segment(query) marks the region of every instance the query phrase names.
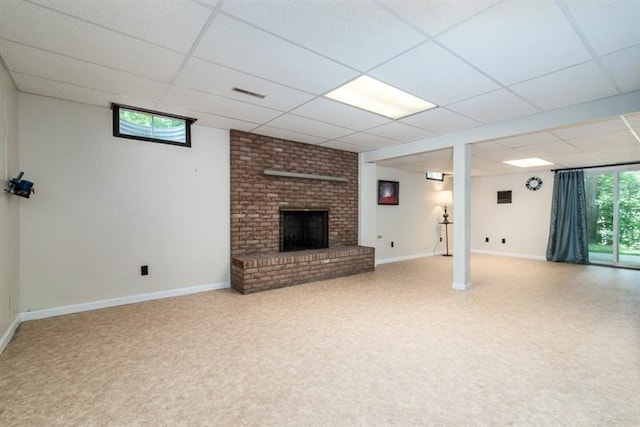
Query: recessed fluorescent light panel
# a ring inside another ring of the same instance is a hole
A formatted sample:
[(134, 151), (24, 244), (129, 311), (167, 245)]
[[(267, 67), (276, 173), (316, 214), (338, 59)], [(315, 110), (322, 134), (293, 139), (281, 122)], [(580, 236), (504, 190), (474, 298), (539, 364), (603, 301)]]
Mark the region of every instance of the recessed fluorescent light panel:
[(423, 111), (436, 107), (436, 105), (393, 87), (367, 76), (362, 76), (354, 80), (325, 95), (328, 98), (341, 102), (394, 119), (398, 119)]
[(504, 161), (502, 162), (510, 165), (524, 168), (551, 165), (553, 165), (553, 163), (547, 161), (539, 158), (528, 158), (524, 159)]

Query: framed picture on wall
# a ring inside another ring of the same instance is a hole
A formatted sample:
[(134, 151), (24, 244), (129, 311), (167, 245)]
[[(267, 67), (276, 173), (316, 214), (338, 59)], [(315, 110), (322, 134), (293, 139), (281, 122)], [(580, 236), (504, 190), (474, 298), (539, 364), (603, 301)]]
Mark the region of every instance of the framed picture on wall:
[(395, 181), (378, 180), (378, 205), (399, 205), (399, 182)]

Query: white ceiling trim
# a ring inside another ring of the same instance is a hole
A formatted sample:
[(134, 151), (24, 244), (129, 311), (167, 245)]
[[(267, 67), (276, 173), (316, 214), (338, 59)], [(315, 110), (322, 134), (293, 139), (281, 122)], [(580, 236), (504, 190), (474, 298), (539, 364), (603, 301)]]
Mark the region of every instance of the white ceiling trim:
[(397, 146), (385, 148), (361, 154), (365, 162), (373, 162), (432, 151), (467, 144), (545, 130), (563, 126), (568, 126), (592, 120), (597, 120), (632, 113), (640, 110), (640, 91), (635, 91), (626, 94), (618, 95), (556, 110), (538, 113), (524, 118), (515, 119), (491, 125), (487, 125), (421, 140)]

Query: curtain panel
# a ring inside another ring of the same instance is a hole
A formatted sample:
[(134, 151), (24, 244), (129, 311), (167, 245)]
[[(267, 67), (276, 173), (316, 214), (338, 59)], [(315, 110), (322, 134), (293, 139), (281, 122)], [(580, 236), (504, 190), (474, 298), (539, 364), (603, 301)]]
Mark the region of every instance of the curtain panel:
[(589, 264), (589, 258), (587, 224), (585, 183), (583, 170), (572, 170), (568, 171), (555, 171), (549, 238), (546, 256), (548, 261), (582, 264)]

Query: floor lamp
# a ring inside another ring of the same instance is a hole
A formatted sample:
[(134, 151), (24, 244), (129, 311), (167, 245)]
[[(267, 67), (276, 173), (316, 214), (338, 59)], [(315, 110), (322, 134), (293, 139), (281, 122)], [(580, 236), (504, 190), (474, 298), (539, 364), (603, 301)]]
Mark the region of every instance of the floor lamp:
[(452, 204), (452, 190), (443, 190), (438, 193), (438, 198), (440, 203), (443, 207), (444, 211), (443, 216), (443, 221), (439, 223), (445, 226), (445, 254), (441, 254), (444, 256), (453, 256), (449, 253), (448, 244), (448, 226), (453, 223), (448, 220), (449, 215), (447, 211), (447, 206)]

